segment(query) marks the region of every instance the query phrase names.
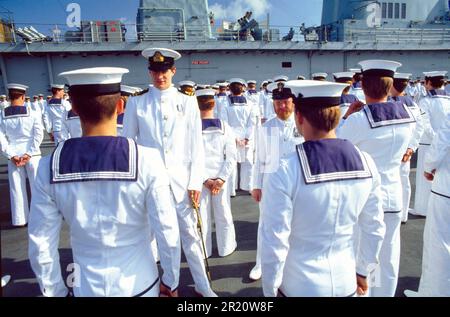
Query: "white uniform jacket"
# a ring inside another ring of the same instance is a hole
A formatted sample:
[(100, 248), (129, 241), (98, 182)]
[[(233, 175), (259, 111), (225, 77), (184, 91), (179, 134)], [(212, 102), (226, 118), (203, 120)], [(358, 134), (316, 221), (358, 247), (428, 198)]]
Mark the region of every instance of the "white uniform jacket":
[(62, 122), (65, 118), (65, 113), (71, 109), (71, 104), (67, 101), (63, 99), (52, 99), (48, 102), (46, 110), (44, 114), (44, 122), (48, 122), (47, 131), (49, 133), (57, 133), (61, 132), (62, 126), (61, 128)]
[[(288, 297), (319, 296), (353, 296), (357, 290), (356, 273), (366, 277), (376, 267), (385, 230), (380, 195), (380, 180), (375, 164), (369, 155), (360, 151), (347, 140), (331, 139), (304, 143), (297, 146), (297, 151), (281, 162), (280, 170), (267, 176), (264, 184), (262, 230), (262, 283), (265, 296), (276, 296), (278, 292)], [(355, 223), (361, 228), (360, 247), (359, 252), (356, 256), (353, 243)]]
[(10, 159), (15, 156), (22, 156), (25, 154), (32, 156), (40, 156), (41, 154), (40, 148), (43, 138), (43, 129), (40, 116), (28, 107), (22, 106), (11, 106), (6, 108), (1, 112), (0, 125), (0, 149), (3, 155), (8, 159)]
[(447, 114), (450, 113), (450, 96), (447, 96), (444, 90), (431, 90), (426, 97), (422, 98), (419, 104), (420, 108), (424, 113), (424, 126), (425, 132), (421, 141), (422, 144), (426, 145), (430, 145), (433, 140), (434, 136), (436, 132), (442, 125), (445, 119)]
[(175, 289), (178, 285), (180, 256), (179, 230), (176, 213), (169, 186), (169, 179), (158, 151), (139, 146), (131, 139), (111, 137), (89, 137), (68, 140), (59, 144), (53, 154), (42, 159), (37, 176), (34, 195), (32, 199), (29, 227), (29, 256), (32, 268), (36, 275), (42, 292), (46, 296), (64, 296), (68, 293), (61, 274), (58, 251), (60, 229), (63, 219), (69, 224), (75, 270), (74, 295), (84, 297), (105, 296), (109, 297), (122, 296), (126, 297), (144, 295), (158, 285), (158, 272), (155, 257), (150, 248), (151, 236), (156, 236), (160, 254), (161, 264), (164, 271), (163, 283)]
[(252, 178), (252, 189), (262, 189), (264, 176), (269, 173), (273, 173), (279, 168), (281, 160), (296, 151), (296, 146), (304, 141), (303, 137), (299, 133), (296, 127), (294, 116), (293, 114), (288, 120), (284, 121), (276, 117), (275, 117), (264, 123), (258, 134), (256, 149), (256, 162), (253, 167)]
[(68, 110), (64, 115), (64, 119), (62, 120), (62, 124), (61, 135), (63, 140), (65, 140), (73, 138), (78, 138), (82, 136), (82, 132), (80, 120), (79, 116), (72, 110)]
[(236, 151), (237, 153), (235, 138), (234, 134), (230, 127), (225, 122), (218, 119), (202, 119), (204, 147), (205, 151), (205, 174), (203, 178), (205, 181), (209, 179), (221, 179), (226, 182), (228, 181), (235, 166), (236, 162)]
[(410, 138), (416, 126), (416, 120), (411, 110), (401, 102), (385, 102), (387, 103), (374, 104), (365, 106), (363, 110), (348, 117), (348, 119), (342, 121), (337, 132), (339, 138), (349, 140), (360, 149), (370, 154), (375, 162), (381, 177), (383, 208), (385, 212), (399, 212), (402, 208), (402, 190), (400, 174), (400, 167), (403, 156), (409, 145)]
[(140, 96), (134, 97), (128, 100), (123, 123), (123, 135), (134, 139), (141, 145), (158, 149), (162, 157), (169, 175), (173, 192), (178, 203), (182, 202), (188, 190), (201, 191), (203, 186), (204, 166), (204, 154), (201, 117), (196, 98), (182, 94), (173, 87), (163, 91), (151, 86), (149, 92)]

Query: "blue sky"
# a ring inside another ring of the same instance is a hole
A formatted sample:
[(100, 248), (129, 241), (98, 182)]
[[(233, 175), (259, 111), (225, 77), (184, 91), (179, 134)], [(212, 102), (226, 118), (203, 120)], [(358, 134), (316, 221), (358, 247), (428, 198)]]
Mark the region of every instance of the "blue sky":
[[(42, 33), (50, 34), (51, 24), (64, 24), (68, 15), (66, 11), (67, 4), (75, 2), (80, 4), (82, 20), (110, 20), (121, 19), (129, 23), (135, 24), (139, 0), (21, 0), (0, 0), (0, 16), (4, 17), (5, 8), (12, 11), (15, 22), (34, 26)], [(267, 13), (270, 13), (271, 26), (300, 26), (302, 22), (308, 26), (319, 25), (321, 20), (322, 0), (209, 0), (209, 6), (216, 14), (216, 20), (219, 24), (222, 20), (233, 21), (244, 14), (246, 10), (254, 11), (254, 17), (259, 21), (265, 19)]]

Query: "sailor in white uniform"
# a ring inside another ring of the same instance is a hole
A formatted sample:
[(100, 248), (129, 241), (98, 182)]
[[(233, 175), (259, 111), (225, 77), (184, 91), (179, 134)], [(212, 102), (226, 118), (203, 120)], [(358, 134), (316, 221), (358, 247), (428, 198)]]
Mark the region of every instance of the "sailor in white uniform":
[(77, 113), (72, 109), (70, 109), (64, 113), (63, 119), (61, 122), (61, 140), (64, 141), (73, 138), (80, 138), (82, 135), (82, 131), (80, 119)]
[(365, 98), (364, 91), (363, 91), (361, 83), (362, 79), (362, 73), (361, 68), (353, 68), (349, 69), (349, 71), (354, 73), (352, 86), (348, 94), (355, 95), (361, 102), (365, 103)]
[(7, 87), (12, 105), (3, 110), (0, 115), (0, 148), (2, 155), (8, 159), (8, 173), (10, 193), (12, 221), (13, 226), (25, 226), (28, 222), (29, 208), (27, 191), (26, 186), (26, 179), (29, 179), (32, 196), (34, 193), (34, 182), (36, 177), (37, 169), (41, 155), (40, 148), (43, 138), (43, 129), (40, 116), (24, 105), (24, 101), (25, 93), (28, 87), (20, 84), (9, 84)]
[(223, 112), (228, 105), (228, 95), (229, 95), (227, 91), (228, 84), (224, 82), (222, 83), (218, 83), (219, 89), (219, 90), (215, 97), (215, 101), (214, 114), (215, 118), (219, 118), (220, 119), (224, 117), (224, 116)]
[(284, 89), (283, 84), (275, 83), (268, 86), (268, 90), (272, 92), (274, 107), (277, 116), (264, 123), (258, 134), (256, 150), (256, 162), (253, 168), (252, 175), (252, 196), (256, 202), (260, 204), (260, 212), (257, 239), (256, 263), (249, 275), (250, 279), (258, 281), (261, 277), (261, 230), (262, 208), (261, 204), (262, 196), (265, 195), (264, 186), (264, 180), (267, 174), (276, 172), (280, 165), (280, 161), (295, 152), (296, 146), (304, 141), (300, 135), (295, 124), (294, 113), (294, 96), (290, 89)]
[(319, 72), (321, 73), (313, 73), (312, 76), (312, 80), (319, 81), (326, 81), (328, 76), (328, 74), (323, 72)]
[(231, 129), (227, 123), (214, 117), (215, 97), (215, 91), (210, 89), (198, 90), (196, 94), (201, 114), (202, 120), (203, 139), (205, 151), (205, 173), (200, 208), (203, 227), (203, 234), (206, 247), (207, 257), (212, 256), (212, 224), (215, 223), (218, 253), (220, 257), (225, 257), (233, 253), (237, 246), (235, 230), (232, 215), (228, 182), (236, 163), (236, 148), (235, 137)]
[(393, 78), (397, 69), (401, 64), (393, 61), (373, 60), (359, 62), (363, 70), (363, 77), (362, 86), (365, 92), (367, 105), (360, 112), (355, 112), (355, 108), (351, 106), (338, 130), (338, 137), (349, 140), (360, 149), (370, 154), (375, 162), (381, 177), (382, 205), (384, 213), (384, 221), (386, 225), (386, 234), (383, 244), (380, 257), (380, 279), (379, 284), (371, 288), (371, 296), (380, 297), (394, 297), (397, 285), (400, 257), (400, 230), (403, 204), (400, 168), (403, 156), (406, 151), (416, 124), (416, 120), (411, 110), (401, 102), (388, 102), (388, 95), (393, 84)]
[(62, 122), (65, 118), (64, 115), (72, 108), (69, 102), (63, 99), (64, 93), (64, 85), (53, 84), (51, 87), (53, 96), (48, 102), (46, 111), (44, 115), (45, 116), (44, 123), (47, 122), (50, 124), (46, 128), (49, 135), (53, 138), (56, 145), (63, 140), (62, 133)]
[(270, 91), (268, 91), (267, 86), (273, 82), (271, 79), (267, 80), (262, 83), (262, 90), (260, 94), (260, 103), (259, 108), (260, 106), (261, 120), (261, 124), (263, 124), (268, 120), (267, 116), (273, 116), (273, 103), (272, 96)]
[(422, 272), (418, 292), (406, 290), (405, 295), (409, 297), (450, 297), (450, 291), (450, 193), (450, 113), (447, 114), (442, 126), (437, 131), (430, 149), (426, 155), (425, 160), (425, 174), (416, 177), (426, 177), (428, 181), (432, 182), (432, 186), (425, 225), (422, 262)]
[[(133, 140), (116, 136), (116, 106), (120, 96), (120, 81), (127, 68), (91, 68), (62, 73), (71, 86), (70, 93), (74, 108), (81, 118), (83, 129), (83, 137), (61, 142), (52, 155), (41, 159), (31, 209), (29, 229), (29, 259), (44, 296), (66, 296), (69, 292), (62, 278), (58, 252), (59, 237), (63, 219), (69, 225), (72, 249), (75, 266), (73, 292), (76, 297), (153, 297), (161, 295), (176, 296), (179, 278), (180, 246), (176, 212), (170, 191), (169, 178), (158, 150), (138, 146)], [(149, 245), (152, 234), (156, 236), (159, 245), (163, 274), (160, 285), (158, 269)]]
[(6, 95), (0, 95), (0, 111), (4, 111), (2, 110), (9, 106), (9, 101), (8, 103)]
[[(264, 101), (263, 109), (262, 122), (263, 123), (277, 116), (274, 110), (273, 100), (272, 98), (271, 91), (267, 91)], [(288, 81), (289, 80), (288, 76), (282, 75), (279, 75), (272, 79), (274, 80), (269, 80), (268, 84), (275, 83), (284, 83)]]
[(172, 79), (176, 72), (174, 61), (182, 57), (179, 53), (170, 49), (158, 48), (150, 48), (143, 51), (142, 55), (149, 61), (149, 70), (154, 84), (147, 93), (129, 99), (124, 119), (124, 136), (136, 139), (138, 144), (158, 149), (163, 159), (165, 167), (169, 174), (171, 187), (176, 204), (182, 247), (194, 280), (196, 292), (204, 296), (216, 296), (211, 288), (205, 268), (200, 236), (197, 230), (197, 218), (192, 207), (194, 203), (199, 204), (203, 186), (204, 168), (204, 153), (201, 118), (196, 98), (180, 93), (172, 84)]
[[(235, 196), (235, 189), (240, 189), (244, 191), (250, 191), (252, 169), (254, 162), (254, 156), (256, 129), (258, 124), (258, 114), (255, 110), (254, 104), (250, 102), (244, 97), (243, 90), (247, 83), (243, 79), (233, 78), (230, 81), (231, 94), (228, 98), (228, 106), (225, 107), (224, 115), (222, 119), (229, 124), (235, 134), (237, 149), (237, 160), (239, 169), (236, 169), (233, 173), (230, 181), (231, 191), (231, 195)], [(238, 183), (238, 170), (239, 170), (240, 185)]]
[[(425, 77), (426, 87), (428, 95), (420, 100), (419, 105), (423, 115), (423, 120), (424, 132), (420, 141), (420, 145), (418, 153), (417, 171), (417, 175), (422, 175), (424, 172), (424, 159), (434, 138), (435, 132), (442, 124), (446, 117), (446, 115), (450, 110), (450, 96), (447, 96), (443, 88), (445, 80), (446, 71), (437, 71), (433, 72), (428, 72), (424, 73)], [(431, 183), (424, 178), (420, 177), (416, 177), (416, 187), (414, 209), (409, 212), (414, 215), (425, 216), (428, 206), (428, 201), (431, 191)]]
[(341, 97), (341, 115), (344, 116), (348, 110), (351, 105), (352, 104), (359, 101), (358, 97), (350, 93), (350, 92), (352, 85), (352, 81), (355, 74), (356, 73), (350, 72), (340, 72), (338, 73), (334, 73), (333, 76), (335, 80), (335, 82), (348, 84), (349, 86), (344, 89), (342, 94)]
[(410, 174), (410, 161), (412, 156), (417, 150), (424, 130), (422, 117), (421, 115), (421, 111), (418, 106), (411, 97), (405, 94), (404, 92), (409, 80), (412, 75), (407, 73), (396, 73), (394, 76), (394, 82), (390, 92), (390, 101), (401, 102), (407, 106), (413, 113), (416, 119), (416, 126), (412, 135), (406, 152), (403, 157), (400, 172), (402, 187), (402, 195), (403, 199), (402, 210), (402, 223), (406, 223), (408, 219), (409, 208), (411, 196), (411, 187), (409, 178)]
[[(336, 138), (335, 130), (340, 118), (340, 98), (345, 85), (336, 83), (304, 81), (287, 82), (285, 88), (290, 89), (297, 97), (295, 101), (296, 111), (295, 116), (298, 128), (304, 136), (306, 142), (297, 146), (296, 151), (282, 161), (279, 170), (266, 176), (264, 183), (262, 231), (262, 283), (265, 296), (278, 296), (299, 297), (310, 296), (341, 297), (367, 294), (368, 288), (368, 278), (376, 267), (385, 230), (381, 205), (380, 178), (375, 164), (369, 155), (361, 151), (348, 141)], [(353, 244), (355, 224), (361, 229), (360, 246), (356, 253)]]

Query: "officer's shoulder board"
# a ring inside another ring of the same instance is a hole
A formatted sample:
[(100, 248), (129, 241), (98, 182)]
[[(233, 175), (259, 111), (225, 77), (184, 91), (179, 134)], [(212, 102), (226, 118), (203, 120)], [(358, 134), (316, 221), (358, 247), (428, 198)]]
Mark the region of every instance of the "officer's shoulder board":
[(364, 112), (367, 118), (372, 129), (388, 126), (411, 123), (417, 122), (410, 108), (402, 102), (388, 102), (384, 103), (367, 105), (364, 109)]
[(297, 146), (297, 152), (306, 185), (310, 185), (328, 182), (339, 181), (362, 179), (372, 178), (372, 173), (370, 169), (366, 158), (363, 153), (347, 140), (335, 139), (310, 141)]

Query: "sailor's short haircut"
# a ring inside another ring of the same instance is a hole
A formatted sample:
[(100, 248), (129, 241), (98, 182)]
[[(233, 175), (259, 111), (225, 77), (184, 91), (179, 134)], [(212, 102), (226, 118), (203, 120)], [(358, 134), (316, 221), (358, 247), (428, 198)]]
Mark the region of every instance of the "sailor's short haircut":
[(80, 118), (81, 121), (86, 122), (92, 124), (97, 124), (102, 121), (106, 119), (111, 119), (116, 112), (117, 104), (121, 96), (119, 91), (117, 93), (105, 95), (98, 96), (94, 95), (85, 95), (81, 93), (70, 93), (70, 97), (72, 104)]
[(393, 81), (394, 81), (392, 77), (387, 77), (369, 76), (365, 75), (362, 79), (362, 85), (364, 93), (367, 96), (374, 99), (379, 99), (387, 97), (393, 85)]
[(9, 97), (10, 100), (14, 100), (18, 99), (23, 96), (25, 96), (26, 92), (22, 90), (14, 89), (10, 89), (8, 93)]
[(338, 126), (340, 120), (341, 114), (340, 106), (328, 107), (302, 107), (296, 104), (296, 112), (298, 112), (307, 119), (311, 126), (318, 130), (328, 132), (334, 129)]
[(426, 77), (425, 80), (430, 83), (432, 87), (438, 89), (436, 88), (441, 88), (446, 83), (446, 79), (445, 78), (437, 77)]

